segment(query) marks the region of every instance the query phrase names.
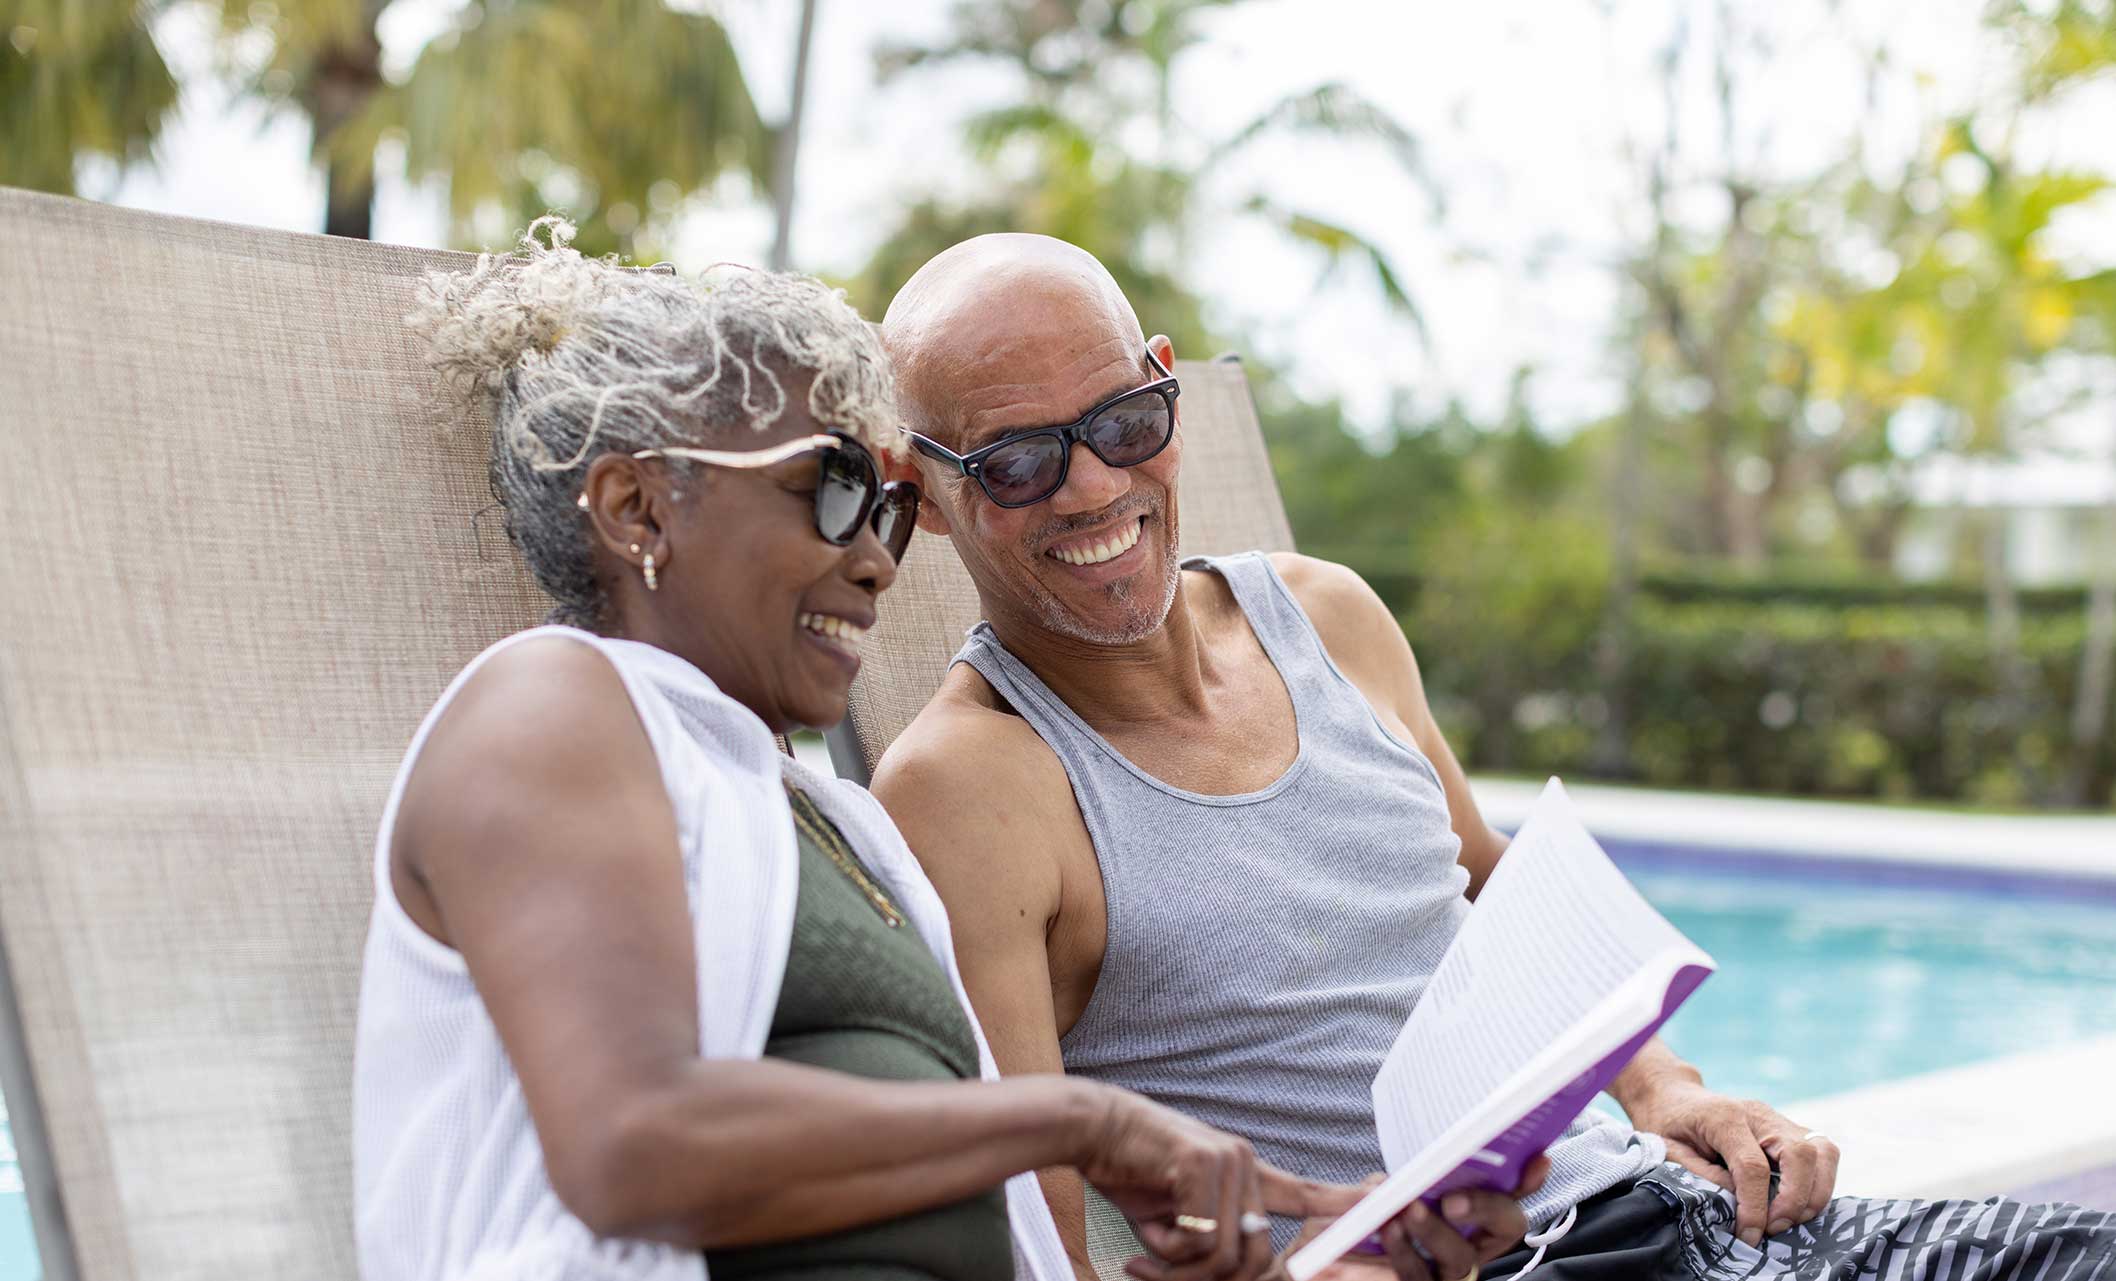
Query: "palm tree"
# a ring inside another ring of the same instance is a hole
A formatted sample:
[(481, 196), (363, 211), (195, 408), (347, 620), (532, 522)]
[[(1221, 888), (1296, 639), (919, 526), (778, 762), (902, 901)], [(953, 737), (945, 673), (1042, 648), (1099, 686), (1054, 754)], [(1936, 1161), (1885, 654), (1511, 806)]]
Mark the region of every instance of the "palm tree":
[[(1422, 318), (1385, 253), (1347, 226), (1256, 189), (1224, 194), (1212, 186), (1223, 163), (1264, 138), (1304, 132), (1375, 141), (1439, 202), (1410, 132), (1344, 85), (1331, 82), (1290, 96), (1227, 136), (1188, 156), (1179, 154), (1180, 125), (1170, 97), (1175, 63), (1201, 40), (1199, 16), (1235, 0), (1001, 0), (956, 5), (950, 38), (934, 46), (887, 46), (877, 56), (884, 80), (947, 62), (971, 60), (1005, 63), (1025, 87), (1022, 102), (975, 115), (965, 126), (965, 141), (987, 173), (989, 195), (965, 205), (930, 199), (914, 205), (864, 269), (853, 290), (856, 301), (877, 314), (915, 267), (947, 244), (985, 230), (1035, 231), (1065, 239), (1097, 255), (1152, 324), (1194, 350), (1204, 339), (1200, 302), (1182, 282), (1192, 230), (1210, 213), (1258, 218), (1319, 254), (1326, 274), (1347, 262), (1362, 264), (1387, 300), (1423, 334)], [(1154, 143), (1141, 154), (1123, 144), (1128, 123), (1143, 119), (1155, 123)]]
[(0, 183), (66, 194), (75, 192), (75, 160), (86, 152), (128, 163), (144, 159), (175, 104), (178, 89), (146, 25), (147, 13), (129, 4), (86, 4), (73, 0), (16, 0), (0, 23)]
[(626, 250), (674, 212), (675, 202), (732, 169), (746, 169), (760, 188), (770, 177), (771, 136), (759, 119), (725, 28), (709, 15), (672, 9), (662, 0), (491, 0), (462, 8), (453, 27), (426, 45), (403, 84), (382, 75), (376, 24), (390, 0), (280, 0), (274, 5), (223, 5), (229, 32), (267, 35), (273, 54), (252, 76), (255, 90), (299, 109), (314, 125), (315, 155), (327, 173), (330, 233), (367, 235), (376, 145), (387, 136), (402, 137), (409, 178), (446, 177), (455, 238), (475, 243), (481, 212), (508, 231), (556, 204), (583, 222), (582, 248)]
[(293, 105), (312, 125), (312, 154), (324, 170), (326, 182), (325, 233), (364, 239), (370, 236), (373, 196), (372, 155), (340, 145), (347, 126), (363, 114), (385, 86), (376, 23), (391, 0), (279, 0), (265, 5), (223, 3), (223, 26), (231, 37), (267, 36), (271, 56), (248, 68), (248, 91), (268, 99)]
[(787, 119), (778, 128), (774, 162), (773, 201), (775, 216), (775, 233), (768, 264), (773, 271), (784, 271), (790, 267), (792, 222), (795, 203), (798, 153), (801, 123), (806, 99), (809, 59), (818, 0), (801, 0), (801, 6)]

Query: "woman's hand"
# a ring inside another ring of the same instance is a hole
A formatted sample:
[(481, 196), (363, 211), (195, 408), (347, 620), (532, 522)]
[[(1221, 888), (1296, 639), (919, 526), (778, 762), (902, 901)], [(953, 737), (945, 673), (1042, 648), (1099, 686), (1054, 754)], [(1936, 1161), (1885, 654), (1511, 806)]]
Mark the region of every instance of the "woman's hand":
[[(1419, 1200), (1384, 1225), (1379, 1235), (1386, 1251), (1386, 1262), (1372, 1255), (1349, 1253), (1318, 1274), (1316, 1281), (1376, 1281), (1391, 1275), (1405, 1281), (1460, 1281), (1482, 1265), (1514, 1249), (1527, 1231), (1527, 1220), (1518, 1202), (1540, 1188), (1550, 1169), (1547, 1158), (1538, 1156), (1525, 1168), (1522, 1180), (1510, 1194), (1491, 1191), (1456, 1191), (1443, 1196), (1438, 1214)], [(1310, 1219), (1291, 1249), (1298, 1249), (1330, 1223), (1329, 1218)], [(1369, 1190), (1384, 1178), (1376, 1174), (1360, 1190)]]
[(1082, 1177), (1124, 1213), (1151, 1254), (1128, 1262), (1127, 1273), (1141, 1281), (1201, 1281), (1206, 1278), (1256, 1278), (1273, 1266), (1270, 1230), (1243, 1231), (1242, 1219), (1268, 1224), (1268, 1213), (1305, 1217), (1338, 1214), (1358, 1200), (1361, 1190), (1300, 1180), (1259, 1159), (1250, 1144), (1127, 1092), (1097, 1087), (1098, 1116), (1091, 1123), (1075, 1165)]

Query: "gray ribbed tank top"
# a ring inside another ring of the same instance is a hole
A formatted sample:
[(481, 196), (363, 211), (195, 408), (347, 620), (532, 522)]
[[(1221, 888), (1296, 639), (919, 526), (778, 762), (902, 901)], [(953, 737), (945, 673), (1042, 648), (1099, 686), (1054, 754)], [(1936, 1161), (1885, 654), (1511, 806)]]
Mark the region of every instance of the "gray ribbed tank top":
[[(1061, 701), (981, 623), (954, 660), (971, 664), (1035, 729), (1062, 761), (1100, 864), (1107, 903), (1107, 944), (1096, 988), (1061, 1046), (1067, 1071), (1134, 1090), (1251, 1141), (1266, 1159), (1307, 1177), (1350, 1183), (1382, 1168), (1370, 1090), (1374, 1074), (1468, 911), (1466, 874), (1438, 775), (1424, 754), (1383, 727), (1363, 695), (1337, 668), (1302, 610), (1263, 553), (1185, 561), (1223, 577), (1292, 696), (1299, 755), (1279, 779), (1258, 792), (1212, 797), (1169, 786), (1123, 756)], [(1664, 1146), (1591, 1109), (1551, 1151), (1553, 1174), (1526, 1206), (1535, 1224), (1660, 1162)], [(1295, 1228), (1281, 1221), (1275, 1235), (1282, 1248)]]

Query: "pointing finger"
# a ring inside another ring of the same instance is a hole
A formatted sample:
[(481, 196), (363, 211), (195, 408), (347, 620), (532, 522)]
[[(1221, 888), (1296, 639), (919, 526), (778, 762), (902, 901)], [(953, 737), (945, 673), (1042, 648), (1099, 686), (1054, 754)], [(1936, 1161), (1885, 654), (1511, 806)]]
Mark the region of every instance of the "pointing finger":
[(1303, 1218), (1334, 1217), (1347, 1211), (1365, 1195), (1365, 1188), (1331, 1184), (1300, 1178), (1259, 1159), (1255, 1164), (1261, 1180), (1264, 1206), (1271, 1213)]

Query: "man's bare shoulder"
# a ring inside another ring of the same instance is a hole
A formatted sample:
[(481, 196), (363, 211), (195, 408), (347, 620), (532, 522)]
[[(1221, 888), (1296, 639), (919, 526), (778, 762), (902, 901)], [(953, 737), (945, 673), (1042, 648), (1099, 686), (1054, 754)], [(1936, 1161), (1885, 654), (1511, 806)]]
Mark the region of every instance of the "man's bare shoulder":
[(914, 853), (936, 874), (934, 864), (972, 858), (985, 861), (993, 849), (1059, 852), (1057, 833), (1081, 826), (1063, 764), (1030, 724), (1007, 706), (975, 670), (961, 664), (953, 669), (935, 696), (887, 750), (876, 766), (871, 789), (903, 831)]
[(1325, 644), (1341, 665), (1380, 646), (1387, 648), (1403, 644), (1401, 629), (1384, 601), (1357, 572), (1341, 564), (1292, 552), (1270, 553), (1270, 561), (1284, 583), (1311, 620)]

